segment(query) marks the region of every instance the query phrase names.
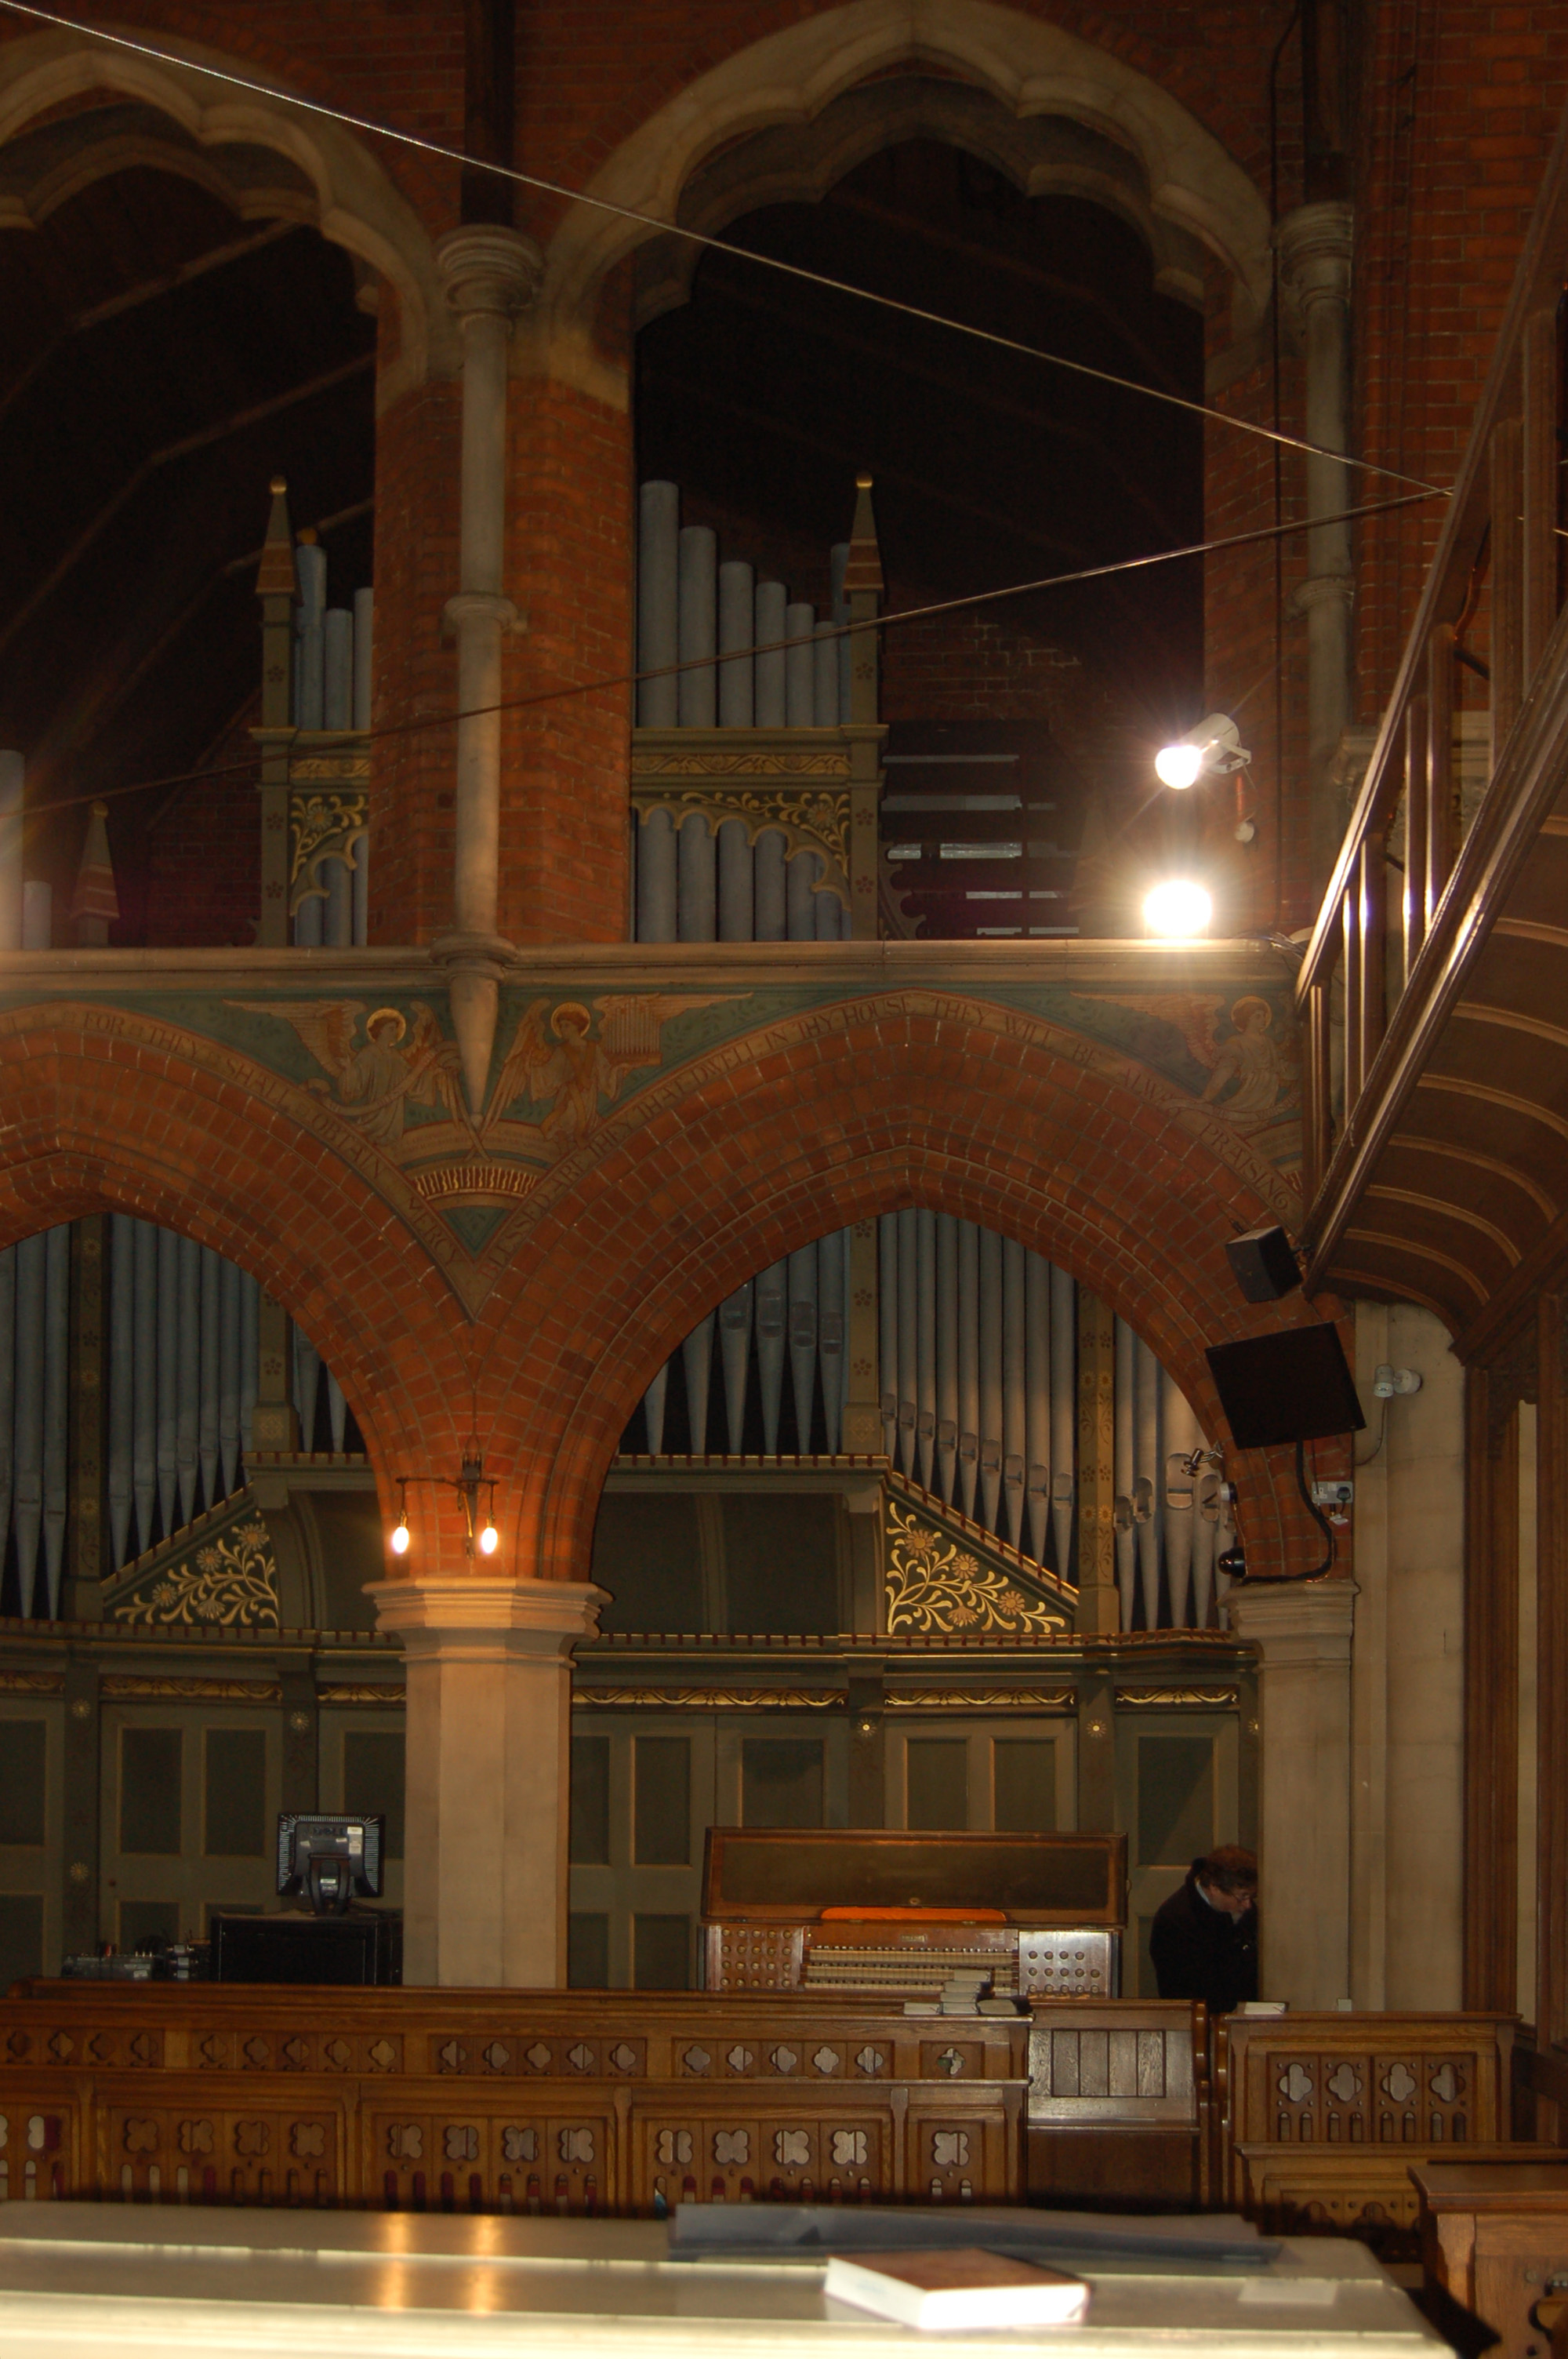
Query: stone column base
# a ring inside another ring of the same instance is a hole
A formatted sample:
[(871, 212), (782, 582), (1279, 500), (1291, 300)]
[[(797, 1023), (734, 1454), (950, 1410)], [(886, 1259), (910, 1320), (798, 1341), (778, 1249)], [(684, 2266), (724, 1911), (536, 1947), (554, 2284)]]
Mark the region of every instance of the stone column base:
[(413, 1984), (560, 1987), (566, 1973), (571, 1647), (594, 1633), (601, 1591), (589, 1584), (458, 1574), (372, 1584), (380, 1626), (401, 1637), (406, 1658), (407, 1701), (404, 1981)]

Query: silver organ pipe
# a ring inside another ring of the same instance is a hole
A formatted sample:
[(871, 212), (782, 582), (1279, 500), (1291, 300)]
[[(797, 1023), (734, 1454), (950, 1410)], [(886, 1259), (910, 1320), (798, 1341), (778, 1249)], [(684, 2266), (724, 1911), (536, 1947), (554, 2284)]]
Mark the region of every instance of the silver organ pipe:
[(920, 1483), (928, 1490), (935, 1487), (935, 1406), (936, 1402), (936, 1320), (935, 1214), (920, 1209), (914, 1214), (916, 1324), (914, 1384), (916, 1461)]
[(220, 1448), (219, 1434), (221, 1395), (221, 1326), (222, 1258), (209, 1247), (200, 1247), (200, 1321), (198, 1459), (203, 1499), (210, 1502), (220, 1495), (218, 1488)]
[(936, 1346), (935, 1446), (935, 1486), (948, 1501), (954, 1496), (957, 1462), (958, 1383), (957, 1375), (957, 1223), (954, 1215), (935, 1214), (935, 1341)]
[(1157, 1626), (1159, 1619), (1159, 1577), (1163, 1519), (1162, 1504), (1161, 1393), (1162, 1372), (1150, 1347), (1139, 1337), (1134, 1356), (1134, 1524), (1137, 1531), (1140, 1579), (1145, 1626)]
[(182, 1236), (178, 1240), (178, 1302), (175, 1453), (179, 1519), (182, 1524), (193, 1519), (197, 1489), (200, 1380), (200, 1246), (196, 1240)]
[(1122, 1627), (1130, 1627), (1133, 1624), (1137, 1560), (1137, 1537), (1134, 1521), (1134, 1433), (1133, 1408), (1136, 1336), (1129, 1323), (1118, 1316), (1115, 1324), (1115, 1348), (1113, 1427), (1114, 1546)]
[(824, 1416), (828, 1452), (836, 1455), (840, 1450), (845, 1388), (845, 1355), (849, 1328), (848, 1304), (849, 1262), (847, 1233), (838, 1230), (823, 1237), (817, 1244), (817, 1324)]
[(724, 1382), (725, 1430), (730, 1454), (741, 1455), (743, 1449), (745, 1405), (752, 1330), (754, 1287), (750, 1279), (727, 1298), (719, 1313), (721, 1364)]
[(682, 1352), (691, 1428), (694, 1434), (707, 1431), (711, 1376), (714, 1318), (710, 1313), (683, 1343)]
[(979, 1339), (980, 1422), (979, 1489), (980, 1507), (979, 1519), (989, 1529), (1000, 1532), (1003, 1378), (1001, 1347), (1002, 1240), (996, 1232), (981, 1228), (979, 1234)]
[(898, 1429), (898, 1255), (895, 1214), (883, 1213), (878, 1221), (879, 1283), (878, 1287), (880, 1386), (884, 1454), (892, 1459), (896, 1455)]
[(788, 1354), (800, 1451), (808, 1452), (813, 1427), (819, 1343), (818, 1249), (815, 1241), (787, 1256)]
[(236, 1485), (241, 1447), (241, 1393), (242, 1338), (241, 1288), (243, 1277), (235, 1265), (220, 1256), (219, 1314), (218, 1440), (222, 1490), (215, 1495), (227, 1496)]
[(1195, 1414), (1168, 1373), (1162, 1372), (1162, 1399), (1163, 1455), (1162, 1493), (1164, 1514), (1164, 1547), (1171, 1619), (1173, 1626), (1191, 1626), (1195, 1617), (1195, 1602), (1192, 1594), (1196, 1477), (1186, 1462), (1203, 1445)]
[(677, 723), (682, 728), (711, 728), (717, 723), (717, 679), (712, 658), (717, 652), (717, 537), (711, 527), (697, 526), (681, 529), (678, 544), (678, 660)]
[(157, 1230), (157, 1303), (156, 1354), (157, 1384), (156, 1454), (158, 1506), (165, 1534), (175, 1529), (178, 1475), (177, 1442), (178, 1403), (178, 1270), (179, 1239), (173, 1232)]
[[(355, 592), (351, 607), (326, 607), (327, 552), (318, 545), (301, 544), (295, 553), (299, 598), (297, 613), (297, 647), (293, 687), (295, 724), (302, 729), (345, 733), (370, 729), (373, 599), (369, 588)], [(311, 891), (292, 918), (294, 945), (304, 948), (365, 946), (368, 941), (368, 832), (352, 846), (351, 858), (333, 857), (321, 861), (318, 890)]]
[(764, 1454), (776, 1455), (783, 1393), (787, 1307), (787, 1261), (780, 1260), (760, 1273), (755, 1281), (756, 1335)]
[(152, 1545), (157, 1491), (157, 1447), (158, 1413), (157, 1377), (159, 1233), (155, 1225), (136, 1219), (134, 1223), (134, 1310), (131, 1349), (133, 1408), (132, 1479), (138, 1554)]
[(916, 1470), (918, 1364), (918, 1269), (916, 1245), (918, 1214), (913, 1210), (903, 1210), (892, 1218), (896, 1254), (898, 1465), (906, 1475), (914, 1476)]
[(972, 1223), (957, 1222), (957, 1426), (958, 1501), (963, 1513), (973, 1519), (978, 1514), (977, 1490), (980, 1453), (980, 1387), (979, 1320), (979, 1231)]
[[(639, 680), (637, 723), (644, 727), (784, 729), (836, 726), (849, 712), (847, 646), (808, 602), (791, 601), (785, 585), (739, 561), (720, 559), (716, 535), (708, 526), (680, 527), (680, 493), (674, 484), (652, 480), (640, 487), (636, 609), (638, 670), (668, 675)], [(850, 936), (850, 914), (838, 892), (823, 886), (824, 862), (805, 846), (792, 854), (782, 829), (767, 828), (755, 836), (743, 820), (720, 821), (716, 833), (708, 816), (689, 812), (677, 823), (667, 810), (654, 808), (633, 825), (633, 927), (641, 941), (840, 940)], [(330, 862), (323, 866), (328, 894), (300, 909), (296, 938), (303, 945), (334, 940)], [(849, 545), (841, 544), (829, 560), (836, 614), (844, 603), (842, 586)]]
[(1051, 1438), (1051, 1516), (1056, 1567), (1061, 1570), (1069, 1563), (1076, 1504), (1076, 1285), (1070, 1275), (1053, 1266), (1051, 1278), (1051, 1367), (1049, 1416)]
[(1050, 1417), (1051, 1352), (1051, 1267), (1041, 1256), (1030, 1250), (1025, 1256), (1025, 1428), (1027, 1467), (1027, 1551), (1039, 1561), (1045, 1561), (1050, 1514), (1051, 1449)]
[(1012, 1239), (1002, 1239), (1002, 1512), (1005, 1536), (1020, 1549), (1023, 1549), (1024, 1456), (1027, 1397), (1025, 1333), (1026, 1295), (1024, 1247)]
[(749, 728), (755, 725), (753, 662), (752, 653), (755, 588), (753, 570), (748, 562), (728, 561), (718, 567), (718, 619), (719, 648), (721, 659), (719, 668), (719, 725), (727, 728)]

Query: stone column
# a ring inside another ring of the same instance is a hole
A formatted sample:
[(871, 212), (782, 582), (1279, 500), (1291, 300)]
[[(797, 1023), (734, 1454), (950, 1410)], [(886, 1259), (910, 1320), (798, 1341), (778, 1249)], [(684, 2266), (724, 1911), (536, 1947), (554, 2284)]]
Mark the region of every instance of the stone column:
[[(1353, 212), (1342, 201), (1303, 205), (1281, 222), (1275, 236), (1280, 254), (1281, 291), (1299, 330), (1305, 363), (1305, 439), (1325, 451), (1346, 451), (1350, 389), (1349, 330)], [(1353, 584), (1349, 525), (1322, 524), (1307, 536), (1308, 576), (1296, 589), (1291, 604), (1307, 622), (1308, 777), (1311, 803), (1312, 881), (1314, 893), (1325, 884), (1344, 826), (1332, 769), (1350, 718), (1350, 617)], [(1351, 504), (1348, 471), (1332, 459), (1309, 458), (1306, 462), (1306, 506), (1309, 518), (1340, 514)]]
[(482, 1100), (497, 1016), (499, 982), (509, 947), (497, 937), (500, 843), (503, 636), (523, 625), (517, 610), (503, 592), (509, 346), (514, 320), (536, 292), (543, 260), (532, 240), (503, 226), (463, 227), (441, 239), (437, 255), (463, 343), (460, 588), (444, 611), (458, 645), (458, 693), (452, 931), (432, 946), (449, 971), (452, 1013), (470, 1103), (477, 1113)]
[(371, 1586), (381, 1626), (401, 1636), (406, 1659), (405, 1982), (408, 1984), (553, 1988), (566, 1978), (571, 1647), (594, 1633), (601, 1592), (590, 1584), (459, 1574), (384, 1582)]
[(1260, 1854), (1262, 1949), (1260, 1996), (1287, 2000), (1295, 2009), (1329, 2008), (1349, 1993), (1350, 1659), (1356, 1584), (1346, 1579), (1244, 1583), (1229, 1590), (1225, 1602), (1232, 1631), (1259, 1648), (1260, 1740)]
[[(1372, 1435), (1360, 1437), (1354, 1520), (1357, 1607), (1352, 1678), (1355, 1761), (1352, 1810), (1352, 1978), (1348, 1987), (1358, 2007), (1443, 2010), (1463, 2004), (1465, 1375), (1436, 1317), (1417, 1306), (1360, 1303), (1356, 1313), (1357, 1385), (1373, 1419)], [(1420, 1392), (1376, 1403), (1372, 1385), (1380, 1364), (1413, 1369), (1423, 1378)]]

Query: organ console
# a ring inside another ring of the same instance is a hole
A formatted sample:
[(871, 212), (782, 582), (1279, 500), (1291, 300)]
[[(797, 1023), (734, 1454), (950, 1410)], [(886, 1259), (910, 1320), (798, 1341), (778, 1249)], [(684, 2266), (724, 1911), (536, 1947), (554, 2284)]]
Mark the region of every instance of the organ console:
[(1050, 1997), (1112, 1998), (1119, 1994), (1120, 1939), (1126, 1924), (1126, 1840), (1120, 1835), (710, 1828), (706, 1842), (703, 1905), (705, 1984), (710, 1991), (808, 1990), (884, 1994), (908, 2005), (968, 2012), (984, 1993), (998, 2001)]

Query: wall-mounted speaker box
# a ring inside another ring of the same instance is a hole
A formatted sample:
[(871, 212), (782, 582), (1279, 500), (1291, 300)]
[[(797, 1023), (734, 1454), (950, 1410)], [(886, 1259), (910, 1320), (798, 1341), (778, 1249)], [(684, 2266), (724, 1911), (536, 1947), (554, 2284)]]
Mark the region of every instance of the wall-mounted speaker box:
[(1235, 1444), (1243, 1450), (1352, 1433), (1363, 1429), (1366, 1422), (1336, 1326), (1320, 1322), (1208, 1348), (1206, 1353)]
[(1248, 1302), (1262, 1303), (1281, 1299), (1301, 1285), (1300, 1268), (1285, 1231), (1277, 1224), (1259, 1227), (1227, 1242), (1225, 1249), (1242, 1295)]

